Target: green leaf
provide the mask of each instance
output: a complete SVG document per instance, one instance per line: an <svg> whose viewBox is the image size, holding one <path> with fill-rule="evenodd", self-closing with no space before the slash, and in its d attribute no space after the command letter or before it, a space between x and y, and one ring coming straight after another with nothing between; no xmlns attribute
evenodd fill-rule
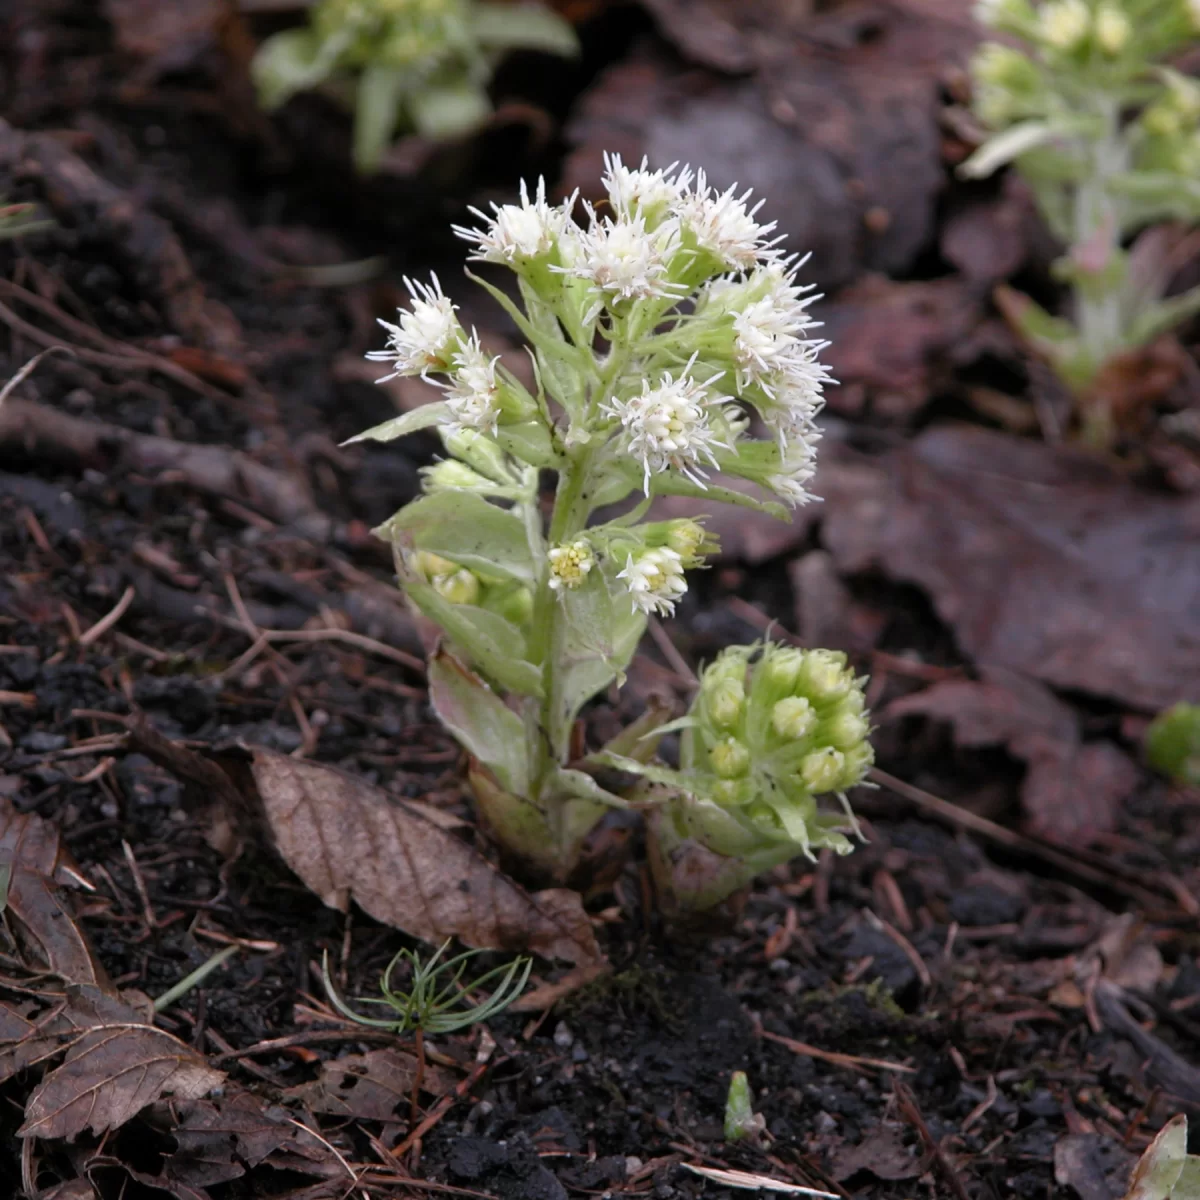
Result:
<svg viewBox="0 0 1200 1200"><path fill-rule="evenodd" d="M499 50L529 49L569 57L579 55L579 43L573 28L565 19L539 5L526 4L517 6L506 4L476 3L471 30L480 43Z"/></svg>
<svg viewBox="0 0 1200 1200"><path fill-rule="evenodd" d="M589 774L579 770L559 767L554 770L552 786L562 793L584 800L610 807L627 808L629 802L605 789Z"/></svg>
<svg viewBox="0 0 1200 1200"><path fill-rule="evenodd" d="M1155 303L1140 313L1134 321L1128 335L1128 344L1133 347L1142 346L1174 328L1200 311L1200 285L1180 294Z"/></svg>
<svg viewBox="0 0 1200 1200"><path fill-rule="evenodd" d="M414 127L419 134L432 140L449 140L461 137L479 128L487 119L491 112L491 104L486 92L480 85L465 78L438 84L426 83L408 97L407 107Z"/></svg>
<svg viewBox="0 0 1200 1200"><path fill-rule="evenodd" d="M965 178L984 178L1022 154L1059 136L1066 132L1060 124L1043 121L1031 120L1015 124L988 139L965 161L958 168L959 175Z"/></svg>
<svg viewBox="0 0 1200 1200"><path fill-rule="evenodd" d="M493 284L468 270L466 276L480 286L500 305L517 326L528 342L550 355L556 356L569 362L578 369L583 369L584 362L582 354L560 336L554 337L534 325L508 295Z"/></svg>
<svg viewBox="0 0 1200 1200"><path fill-rule="evenodd" d="M514 513L500 508L478 495L459 491L444 491L420 498L406 506L375 532L385 540L407 539L416 549L433 553L487 576L498 576L532 586L537 581L523 521Z"/></svg>
<svg viewBox="0 0 1200 1200"><path fill-rule="evenodd" d="M427 666L430 700L439 718L475 758L486 765L505 789L518 795L528 795L529 773L523 722L484 682L465 668L454 656L439 648Z"/></svg>
<svg viewBox="0 0 1200 1200"><path fill-rule="evenodd" d="M392 418L345 441L341 445L348 445L367 440L382 442L388 442L429 427L443 423L450 415L449 407L443 400L424 404L402 415Z"/></svg>
<svg viewBox="0 0 1200 1200"><path fill-rule="evenodd" d="M277 109L296 93L316 87L332 73L341 45L332 41L321 44L312 30L307 27L283 31L268 38L260 46L251 64L251 75L257 90L260 103L265 110Z"/></svg>
<svg viewBox="0 0 1200 1200"><path fill-rule="evenodd" d="M787 523L791 521L790 513L786 507L776 502L762 500L741 491L716 485L701 486L683 477L672 474L663 474L652 477L651 494L655 496L664 495L688 496L741 507L764 513ZM737 472L735 466L731 462L726 469L731 473Z"/></svg>
<svg viewBox="0 0 1200 1200"><path fill-rule="evenodd" d="M359 77L355 103L354 140L354 162L360 173L369 174L376 169L391 141L398 124L409 73L401 68L372 64L365 67Z"/></svg>
<svg viewBox="0 0 1200 1200"><path fill-rule="evenodd" d="M525 658L525 640L519 629L499 615L477 607L450 603L429 584L417 579L405 579L404 590L420 610L443 629L456 647L490 680L511 692L540 697L543 691L541 670Z"/></svg>
<svg viewBox="0 0 1200 1200"><path fill-rule="evenodd" d="M1188 1124L1186 1115L1177 1115L1164 1126L1136 1165L1125 1200L1193 1200L1191 1196L1176 1191L1187 1155L1187 1138Z"/></svg>
<svg viewBox="0 0 1200 1200"><path fill-rule="evenodd" d="M560 456L556 453L549 431L540 421L532 420L511 425L498 427L495 440L511 455L530 466L541 468L557 468L561 462Z"/></svg>

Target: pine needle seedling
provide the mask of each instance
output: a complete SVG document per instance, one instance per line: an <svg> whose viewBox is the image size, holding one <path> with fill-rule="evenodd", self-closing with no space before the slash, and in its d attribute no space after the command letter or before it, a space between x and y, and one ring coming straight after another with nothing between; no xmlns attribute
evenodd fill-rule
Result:
<svg viewBox="0 0 1200 1200"><path fill-rule="evenodd" d="M411 1097L411 1118L415 1122L418 1110L418 1098L425 1071L424 1035L448 1034L482 1022L504 1010L519 997L529 979L533 960L522 956L494 968L464 984L463 977L471 960L481 952L473 949L441 961L451 943L449 939L429 959L423 959L418 951L403 949L395 955L381 977L381 997L359 997L358 1003L380 1005L392 1009L392 1016L373 1019L354 1010L340 995L333 984L326 953L322 963L322 980L328 998L338 1012L355 1024L392 1031L398 1035L413 1033L417 1066ZM410 977L407 990L394 986L393 979L398 965L408 964ZM493 984L492 994L480 1002L471 1002L473 994Z"/></svg>

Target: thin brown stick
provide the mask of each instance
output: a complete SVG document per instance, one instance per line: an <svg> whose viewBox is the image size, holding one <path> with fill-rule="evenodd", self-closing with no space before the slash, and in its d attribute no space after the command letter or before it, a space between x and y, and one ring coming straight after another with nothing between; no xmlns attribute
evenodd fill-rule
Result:
<svg viewBox="0 0 1200 1200"><path fill-rule="evenodd" d="M131 605L136 595L135 587L129 585L113 609L105 616L80 635L77 643L81 646L88 646L95 642L115 626Z"/></svg>
<svg viewBox="0 0 1200 1200"><path fill-rule="evenodd" d="M808 1044L762 1029L761 1036L766 1039L778 1043L795 1053L858 1071L870 1068L908 1074L915 1074L916 1068L889 1061L823 1050Z"/></svg>
<svg viewBox="0 0 1200 1200"><path fill-rule="evenodd" d="M868 780L892 791L915 804L923 811L946 821L957 828L968 830L1013 850L1032 855L1088 883L1120 892L1152 906L1162 901L1162 894L1126 881L1120 877L1117 864L1107 871L1080 861L1072 855L1037 840L1008 829L877 768L872 768L867 775ZM1178 903L1175 891L1164 885L1163 892Z"/></svg>
<svg viewBox="0 0 1200 1200"><path fill-rule="evenodd" d="M419 1117L419 1097L420 1089L424 1081L425 1069L425 1042L423 1029L418 1025L414 1031L414 1048L416 1059L416 1064L410 1100L410 1127L415 1127Z"/></svg>
<svg viewBox="0 0 1200 1200"><path fill-rule="evenodd" d="M899 1080L895 1080L893 1086L901 1116L914 1127L943 1178L958 1200L972 1200L956 1169L930 1131L911 1091Z"/></svg>

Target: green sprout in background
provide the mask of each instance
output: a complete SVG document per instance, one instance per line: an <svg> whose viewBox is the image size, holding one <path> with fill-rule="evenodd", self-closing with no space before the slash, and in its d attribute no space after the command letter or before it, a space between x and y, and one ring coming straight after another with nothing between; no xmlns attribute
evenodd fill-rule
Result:
<svg viewBox="0 0 1200 1200"><path fill-rule="evenodd" d="M1145 737L1146 760L1157 770L1183 784L1200 787L1200 705L1181 702L1162 713L1149 725Z"/></svg>
<svg viewBox="0 0 1200 1200"><path fill-rule="evenodd" d="M569 22L537 4L488 3L483 0L320 0L311 11L307 27L281 32L263 41L251 68L262 106L271 111L299 92L320 88L345 101L354 110L354 160L360 172L373 172L398 131L413 131L432 140L461 136L481 126L492 110L486 90L498 61L510 50L533 50L564 56L576 55L579 45Z"/></svg>
<svg viewBox="0 0 1200 1200"><path fill-rule="evenodd" d="M671 727L651 712L599 753L583 754L578 717L591 698L620 683L649 620L670 617L688 589L687 571L703 566L718 547L699 519L656 519L650 504L658 496L683 496L787 517L787 507L807 503L820 433L815 421L828 375L808 306L817 299L745 193L711 188L702 171L630 169L614 157L607 160L608 203L576 224L573 197L551 206L542 185L458 233L474 246L474 258L512 271L516 298L479 279L525 337L536 375L531 392L461 324L439 281L408 282L412 304L390 325L388 347L369 354L399 375L421 376L441 389L442 397L353 438L387 441L424 428L437 429L448 457L424 471L424 493L376 531L393 545L399 580L412 603L445 638L428 665L434 710L470 754L470 780L480 814L494 839L533 875L559 883L571 880L589 835L613 807L644 810L664 909L711 908L766 868L825 847L846 853L854 826L844 799L872 762L862 688L842 655L770 645L729 649L708 668L690 715ZM680 769L652 761L660 737L673 728L683 733ZM541 488L551 472L558 481L548 514ZM842 807L827 813L817 803L825 795L844 797Z"/></svg>
<svg viewBox="0 0 1200 1200"><path fill-rule="evenodd" d="M724 1138L727 1143L748 1139L757 1142L766 1130L765 1117L754 1111L753 1098L746 1073L742 1071L734 1071L731 1077L724 1117Z"/></svg>
<svg viewBox="0 0 1200 1200"><path fill-rule="evenodd" d="M1110 449L1119 431L1112 395L1100 382L1101 372L1115 357L1144 347L1200 309L1200 288L1166 298L1172 266L1127 244L1133 235L1160 221L1200 221L1200 83L1169 68L1168 61L1200 37L1200 1L1190 0L983 0L976 9L981 22L1008 40L985 42L973 61L974 112L992 133L960 169L968 177L983 177L1012 161L1031 189L1044 220L1066 251L1054 266L1057 277L1071 288L1071 317L1055 317L1026 296L1011 295L1007 309L1030 346L1050 363L1075 398L1082 440L1100 449Z"/></svg>

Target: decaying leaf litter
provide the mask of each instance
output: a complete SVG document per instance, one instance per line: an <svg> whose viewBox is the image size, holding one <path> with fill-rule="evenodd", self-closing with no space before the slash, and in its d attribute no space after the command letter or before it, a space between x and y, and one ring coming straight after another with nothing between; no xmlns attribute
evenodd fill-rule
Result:
<svg viewBox="0 0 1200 1200"><path fill-rule="evenodd" d="M839 1195L1122 1196L1132 1163L1169 1116L1200 1107L1200 803L1142 766L1137 741L1148 716L1194 690L1200 632L1196 446L1151 413L1129 460L1116 468L1039 437L1059 399L987 302L997 279L1045 276L1049 251L1016 181L961 185L951 173L971 147L961 108L962 64L976 37L966 5L885 5L722 5L575 6L588 55L580 73L502 72L497 122L466 148L416 150L369 183L325 185L346 141L338 113L301 103L271 124L255 114L245 78L246 47L262 30L254 13L148 26L135 5L20 7L10 20L0 143L3 191L55 225L1 249L5 379L47 345L71 348L44 360L0 408L5 573L0 692L5 889L0 1042L7 1109L0 1173L11 1195L384 1196L440 1190L499 1196L727 1194L720 1180L683 1167L738 1170ZM771 625L850 652L870 675L881 778L901 781L857 798L869 842L850 858L776 872L711 928L665 931L636 869L637 826L615 821L593 858L594 894L525 891L505 879L469 822L460 754L427 707L420 631L391 588L388 556L366 531L414 494L434 443L339 449L339 442L394 412L387 395L344 369L400 299L399 275L462 261L421 231L428 216L507 193L519 169L594 193L603 150L692 160L774 198L793 244L810 246L837 365L818 494L791 527L725 522L722 559L670 624L678 656L648 638L621 703L683 702L696 666ZM345 994L369 994L405 935L541 954L524 1010L431 1044L417 1128L410 1128L411 1046L338 1019L320 986L324 951ZM746 1070L769 1136L726 1147L720 1125L731 1072ZM236 952L169 1007L152 1002L229 947ZM1187 355L1169 406L1195 412L1194 360ZM483 308L469 314L501 349L513 339ZM588 719L596 744L615 731L603 704Z"/></svg>

